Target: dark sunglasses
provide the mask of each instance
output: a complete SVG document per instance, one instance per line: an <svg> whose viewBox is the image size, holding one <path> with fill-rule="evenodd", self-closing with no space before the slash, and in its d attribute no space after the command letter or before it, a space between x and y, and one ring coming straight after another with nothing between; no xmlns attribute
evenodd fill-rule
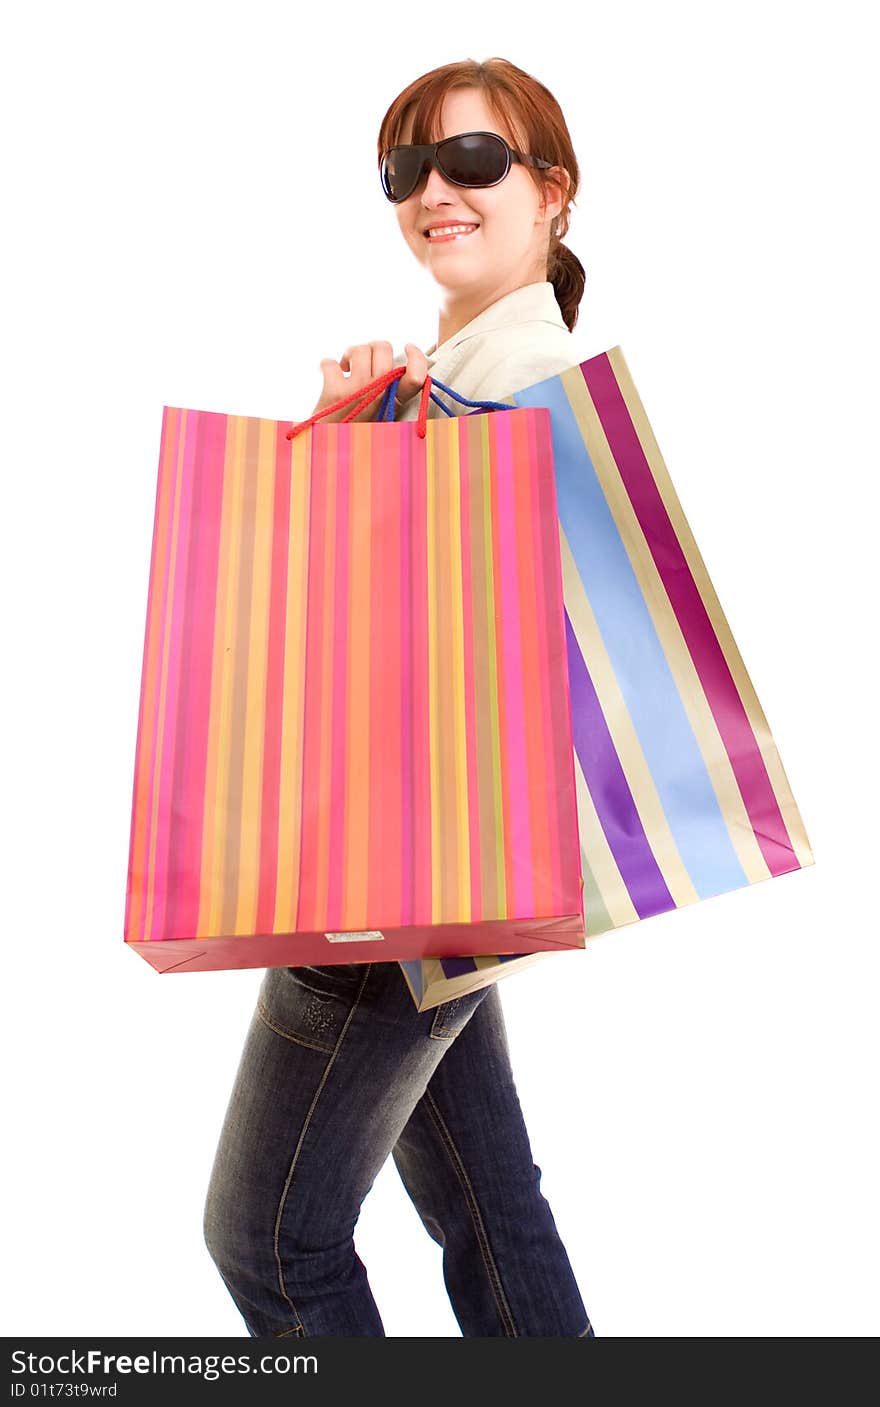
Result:
<svg viewBox="0 0 880 1407"><path fill-rule="evenodd" d="M407 199L417 188L424 172L435 164L447 181L463 187L484 188L499 184L506 176L513 161L540 169L550 169L552 163L515 151L501 136L490 132L476 131L456 135L432 144L414 144L393 146L383 155L380 165L380 174L383 190L388 200L397 203Z"/></svg>

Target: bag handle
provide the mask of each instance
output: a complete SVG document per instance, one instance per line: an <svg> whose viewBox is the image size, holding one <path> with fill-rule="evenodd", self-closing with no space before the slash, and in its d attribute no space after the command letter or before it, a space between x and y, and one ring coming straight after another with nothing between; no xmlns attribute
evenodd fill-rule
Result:
<svg viewBox="0 0 880 1407"><path fill-rule="evenodd" d="M510 410L515 408L506 403L483 400L476 401L465 398L451 388L437 380L433 380L431 384L461 404L475 408L497 410ZM455 413L449 409L430 391L430 397L449 417Z"/></svg>
<svg viewBox="0 0 880 1407"><path fill-rule="evenodd" d="M353 402L357 402L340 423L346 423L350 421L373 401L379 393L398 380L405 372L406 367L398 367L374 380L358 390L317 412L308 419L294 424L286 434L286 439L292 439L330 413L343 408ZM385 400L383 399L381 410L385 410Z"/></svg>
<svg viewBox="0 0 880 1407"><path fill-rule="evenodd" d="M384 392L377 419L381 422L393 421L397 384L406 371L404 365L376 378L365 386L314 414L309 419L294 424L286 434L286 439L292 439L330 413L357 402L340 423L348 423L362 410L372 403L380 392ZM431 388L435 387L461 404L474 408L496 410L509 410L514 408L504 403L489 401L475 401L465 398L444 384L427 376L423 385L415 431L419 438L425 439L428 399L433 400L448 417L455 414L436 396Z"/></svg>

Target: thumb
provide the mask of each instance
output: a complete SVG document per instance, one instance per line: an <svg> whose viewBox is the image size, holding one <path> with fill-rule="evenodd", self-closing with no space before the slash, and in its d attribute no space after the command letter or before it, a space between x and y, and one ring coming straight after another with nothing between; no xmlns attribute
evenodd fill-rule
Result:
<svg viewBox="0 0 880 1407"><path fill-rule="evenodd" d="M404 348L406 355L406 370L399 380L397 394L398 401L405 402L422 389L425 380L428 375L428 364L426 354L415 344L407 343Z"/></svg>

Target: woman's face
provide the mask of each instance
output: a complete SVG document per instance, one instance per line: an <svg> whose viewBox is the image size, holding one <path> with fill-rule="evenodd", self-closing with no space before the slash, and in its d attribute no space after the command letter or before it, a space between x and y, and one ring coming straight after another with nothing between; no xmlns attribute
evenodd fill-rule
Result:
<svg viewBox="0 0 880 1407"><path fill-rule="evenodd" d="M410 197L394 206L401 232L420 263L426 267L436 282L453 295L482 295L491 299L496 290L506 291L546 278L549 226L562 204L557 187L548 188L546 209L541 209L541 193L521 163L512 162L507 176L498 185L483 189L462 187L448 182L435 166ZM492 131L505 138L515 149L522 150L513 134L499 126L479 88L452 89L443 101L439 139L469 131ZM436 242L424 233L428 226L440 224L465 224L477 226L469 233ZM402 145L411 141L412 120L407 119L399 140Z"/></svg>

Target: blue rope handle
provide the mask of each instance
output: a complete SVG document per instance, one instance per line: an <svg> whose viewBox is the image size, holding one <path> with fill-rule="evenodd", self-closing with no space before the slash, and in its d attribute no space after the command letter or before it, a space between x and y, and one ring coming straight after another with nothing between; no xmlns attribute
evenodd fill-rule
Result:
<svg viewBox="0 0 880 1407"><path fill-rule="evenodd" d="M465 398L444 384L431 378L431 384L461 404L469 407L493 410L508 410L516 408L506 404L492 401L475 401ZM386 388L382 398L377 416L377 421L393 422L395 413L397 388L399 384L399 378L394 378ZM432 389L429 393L429 397L450 418L456 414L438 398Z"/></svg>
<svg viewBox="0 0 880 1407"><path fill-rule="evenodd" d="M395 412L396 394L399 383L399 378L395 378L387 386L381 401L377 417L380 422L384 420L393 421Z"/></svg>
<svg viewBox="0 0 880 1407"><path fill-rule="evenodd" d="M478 401L469 400L442 383L432 378L432 386L442 391L461 404L469 407L494 410L509 410L515 408L507 404L488 400ZM433 393L433 389L429 394L430 398L449 416L454 415L454 411L449 410Z"/></svg>

